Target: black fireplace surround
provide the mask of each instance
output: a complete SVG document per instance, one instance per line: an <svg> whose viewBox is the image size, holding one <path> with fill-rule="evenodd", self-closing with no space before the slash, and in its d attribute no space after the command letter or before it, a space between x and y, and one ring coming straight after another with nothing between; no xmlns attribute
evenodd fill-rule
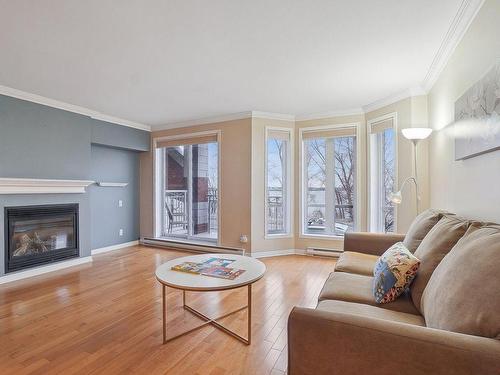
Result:
<svg viewBox="0 0 500 375"><path fill-rule="evenodd" d="M79 204L60 204L56 205L42 205L15 207L5 207L5 269L6 273L79 256L78 218L79 212Z"/></svg>

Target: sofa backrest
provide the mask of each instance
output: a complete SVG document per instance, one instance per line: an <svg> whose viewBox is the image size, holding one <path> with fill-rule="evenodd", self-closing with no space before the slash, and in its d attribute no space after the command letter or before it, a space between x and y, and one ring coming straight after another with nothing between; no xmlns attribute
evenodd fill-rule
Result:
<svg viewBox="0 0 500 375"><path fill-rule="evenodd" d="M424 290L421 301L422 312L428 327L479 336L500 339L500 225L488 223L472 223L466 233L443 259L436 268Z"/></svg>
<svg viewBox="0 0 500 375"><path fill-rule="evenodd" d="M422 294L433 272L442 260L465 233L471 222L454 215L444 214L442 218L431 228L418 247L414 254L420 261L420 266L416 277L411 285L411 298L417 309L421 312L421 300Z"/></svg>
<svg viewBox="0 0 500 375"><path fill-rule="evenodd" d="M444 211L432 209L428 209L421 213L414 219L407 232L403 241L403 243L410 252L414 253L424 238L427 234L432 228L441 218L446 212Z"/></svg>

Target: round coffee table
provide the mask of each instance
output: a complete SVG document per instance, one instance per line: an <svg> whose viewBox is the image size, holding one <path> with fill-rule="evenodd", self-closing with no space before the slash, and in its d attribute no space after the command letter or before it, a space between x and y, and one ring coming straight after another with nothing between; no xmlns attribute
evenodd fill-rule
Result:
<svg viewBox="0 0 500 375"><path fill-rule="evenodd" d="M163 342L164 344L181 336L183 336L209 324L221 330L248 345L251 343L251 313L252 301L251 292L253 283L262 278L266 270L265 266L260 260L245 256L226 254L201 254L173 259L159 266L156 271L156 278L162 284L163 326ZM202 292L219 291L234 289L238 288L247 286L247 305L218 317L214 318L209 317L190 306L186 305L186 291ZM205 321L203 324L173 337L167 338L166 293L166 287L182 290L183 294L183 308ZM171 268L182 263L187 262L201 263L211 258L219 258L235 260L227 267L246 271L233 280L177 271L172 270ZM225 327L216 321L241 311L248 308L247 323L247 338L244 337Z"/></svg>

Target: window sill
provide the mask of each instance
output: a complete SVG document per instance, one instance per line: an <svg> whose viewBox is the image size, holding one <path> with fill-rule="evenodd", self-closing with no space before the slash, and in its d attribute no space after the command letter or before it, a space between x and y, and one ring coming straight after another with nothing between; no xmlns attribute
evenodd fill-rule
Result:
<svg viewBox="0 0 500 375"><path fill-rule="evenodd" d="M299 238L308 239L312 239L331 240L344 240L344 236L333 235L329 235L311 234L302 234L298 236L300 237Z"/></svg>
<svg viewBox="0 0 500 375"><path fill-rule="evenodd" d="M267 240L280 239L289 239L294 237L293 234L288 233L286 234L267 234L263 237Z"/></svg>

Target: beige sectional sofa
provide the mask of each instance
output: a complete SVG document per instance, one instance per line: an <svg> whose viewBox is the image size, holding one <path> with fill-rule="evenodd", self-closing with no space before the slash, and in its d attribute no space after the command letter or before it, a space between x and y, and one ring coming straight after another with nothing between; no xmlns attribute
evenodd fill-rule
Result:
<svg viewBox="0 0 500 375"><path fill-rule="evenodd" d="M417 217L406 235L361 233L346 233L344 251L323 287L315 309L295 307L289 316L288 331L289 375L306 374L432 374L481 375L500 374L500 225L473 221L437 210L428 210ZM419 271L409 291L390 304L376 304L372 293L373 268L378 257L393 244L401 240L421 261Z"/></svg>

